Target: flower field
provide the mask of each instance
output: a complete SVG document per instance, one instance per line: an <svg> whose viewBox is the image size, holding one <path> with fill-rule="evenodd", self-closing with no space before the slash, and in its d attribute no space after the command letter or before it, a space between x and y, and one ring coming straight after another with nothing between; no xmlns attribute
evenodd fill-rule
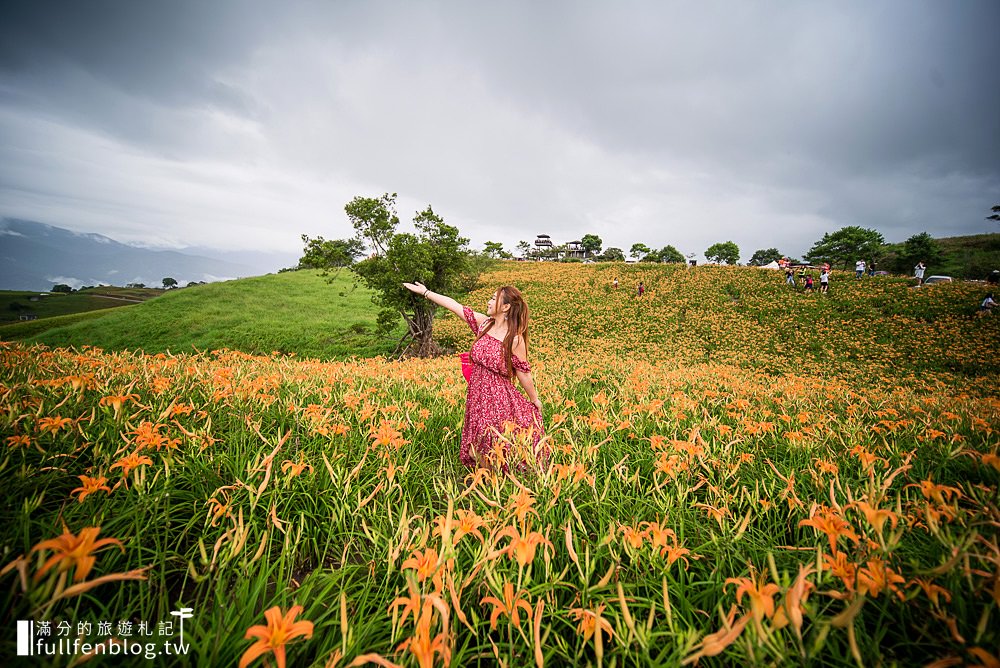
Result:
<svg viewBox="0 0 1000 668"><path fill-rule="evenodd" d="M528 437L509 430L517 475L465 470L456 461L466 390L456 357L396 362L368 358L325 362L287 355L253 356L229 349L189 355L56 349L0 342L0 469L8 489L0 532L4 629L18 620L89 622L163 620L183 606L193 610L184 627L189 652L157 659L162 665L550 665L997 665L1000 645L1000 318L975 316L981 288L962 283L912 290L902 278L854 280L835 273L830 295L796 293L776 273L749 269L507 264L488 276L469 302L479 311L497 284L518 284L532 309L530 356L545 415L550 465L541 471L525 448ZM450 315L436 325L437 336L463 350L472 343L468 328ZM95 653L128 641L127 626L116 624ZM13 630L2 639L3 657L15 654ZM639 299L631 289L641 279L649 291ZM119 665L100 655L90 665Z"/></svg>

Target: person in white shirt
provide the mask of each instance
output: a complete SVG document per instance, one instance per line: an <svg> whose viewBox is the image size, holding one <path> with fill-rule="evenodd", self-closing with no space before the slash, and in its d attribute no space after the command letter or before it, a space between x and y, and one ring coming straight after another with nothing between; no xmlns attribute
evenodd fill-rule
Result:
<svg viewBox="0 0 1000 668"><path fill-rule="evenodd" d="M991 310L996 307L996 302L994 299L993 293L988 293L982 302L980 307L980 311L987 312Z"/></svg>
<svg viewBox="0 0 1000 668"><path fill-rule="evenodd" d="M920 261L914 268L914 275L918 281L918 286L922 285L925 271L926 267L923 261Z"/></svg>
<svg viewBox="0 0 1000 668"><path fill-rule="evenodd" d="M862 278L865 272L866 264L864 260L858 260L856 263L856 278Z"/></svg>

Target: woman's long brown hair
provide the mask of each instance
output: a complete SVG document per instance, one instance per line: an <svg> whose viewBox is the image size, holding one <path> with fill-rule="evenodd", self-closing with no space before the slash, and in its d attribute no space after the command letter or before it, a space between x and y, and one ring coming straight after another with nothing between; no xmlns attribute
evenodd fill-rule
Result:
<svg viewBox="0 0 1000 668"><path fill-rule="evenodd" d="M503 342L504 358L509 377L514 377L514 372L512 358L513 341L516 336L521 336L527 352L529 311L521 293L515 286L503 286L496 293L495 311L499 311L503 304L509 304L511 308L506 312L508 329ZM472 346L489 331L495 323L495 318L491 317L488 321L486 326L477 336Z"/></svg>

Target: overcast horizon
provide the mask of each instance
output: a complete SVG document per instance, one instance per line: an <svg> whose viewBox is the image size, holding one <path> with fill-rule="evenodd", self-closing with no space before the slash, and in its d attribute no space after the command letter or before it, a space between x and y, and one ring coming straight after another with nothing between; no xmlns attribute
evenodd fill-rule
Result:
<svg viewBox="0 0 1000 668"><path fill-rule="evenodd" d="M5 3L0 15L0 217L25 219L149 247L299 253L301 234L338 238L354 235L343 206L355 196L397 192L402 230L428 203L481 251L485 241L499 241L508 249L546 233L559 244L592 233L626 252L636 241L698 255L715 242L735 240L744 263L760 247L800 256L824 234L851 224L876 229L891 243L925 231L937 237L1000 232L998 224L985 218L1000 200L1000 78L994 31L1000 23L1000 2L661 3L239 2L88 2Z"/></svg>

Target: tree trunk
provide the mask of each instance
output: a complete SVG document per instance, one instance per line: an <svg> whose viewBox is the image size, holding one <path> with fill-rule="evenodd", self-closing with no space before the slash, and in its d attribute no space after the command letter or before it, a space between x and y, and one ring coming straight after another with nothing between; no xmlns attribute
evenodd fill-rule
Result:
<svg viewBox="0 0 1000 668"><path fill-rule="evenodd" d="M441 354L441 349L433 340L433 312L429 309L422 309L418 308L412 316L404 314L412 341L403 352L403 356L412 356L424 358L437 356Z"/></svg>

